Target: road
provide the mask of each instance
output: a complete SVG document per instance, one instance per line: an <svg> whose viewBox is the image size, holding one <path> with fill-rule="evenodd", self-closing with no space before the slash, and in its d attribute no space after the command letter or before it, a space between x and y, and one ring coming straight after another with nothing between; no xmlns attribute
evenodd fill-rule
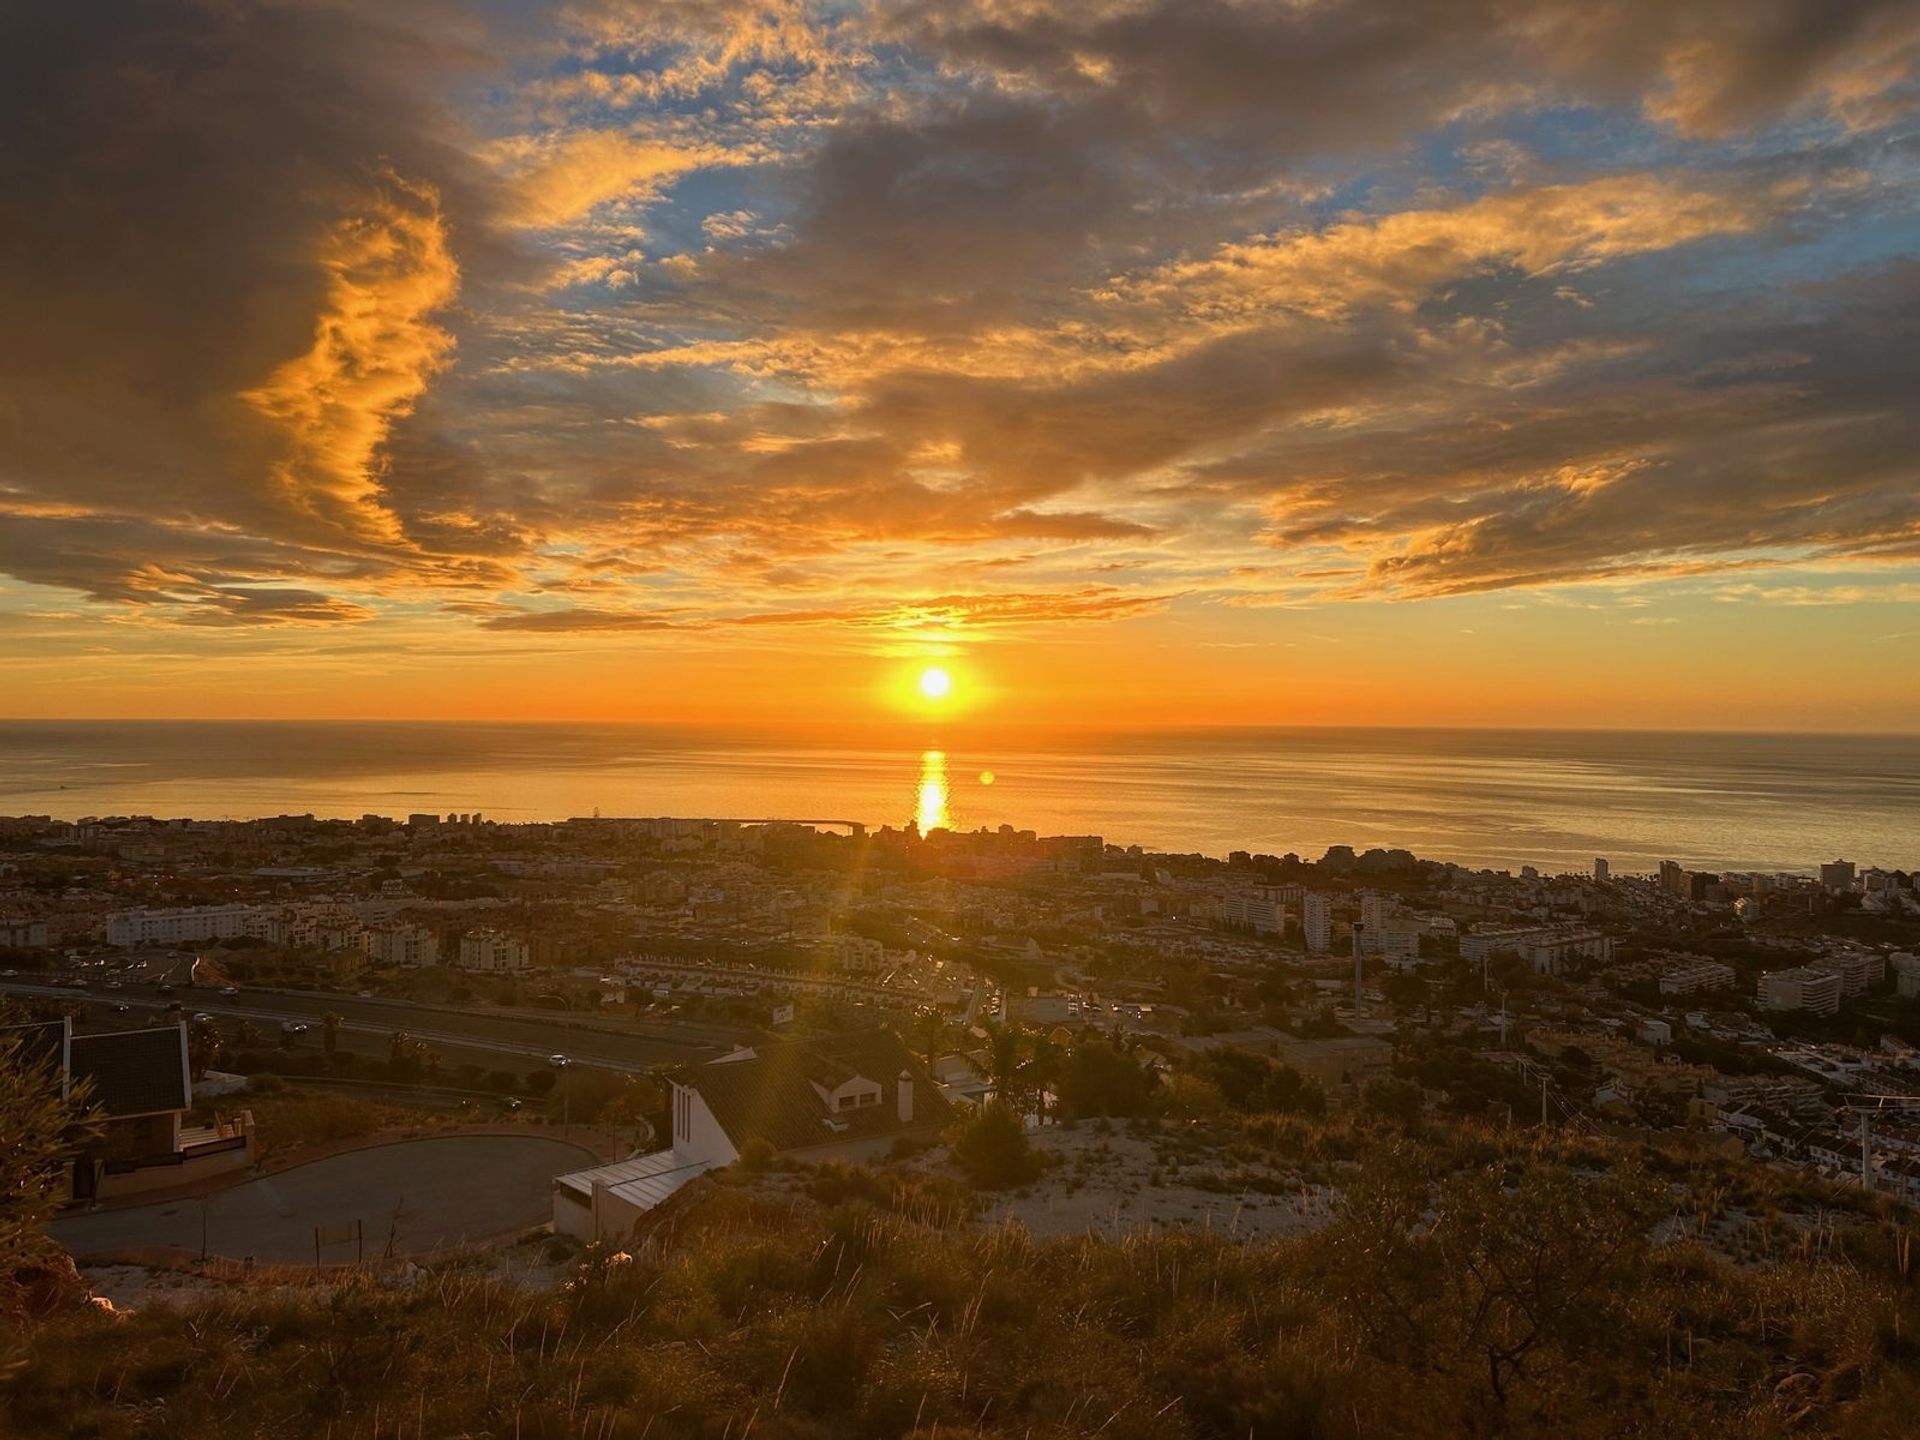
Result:
<svg viewBox="0 0 1920 1440"><path fill-rule="evenodd" d="M162 997L153 986L130 984L113 991L98 979L84 992L17 977L0 981L0 993L86 1003L97 1013L121 1003L152 1017L176 1003L188 1014L204 1013L219 1019L250 1020L273 1032L286 1022L308 1023L316 1032L328 1011L342 1015L342 1031L378 1036L382 1048L392 1033L399 1030L455 1059L455 1050L542 1060L555 1053L608 1070L633 1073L710 1058L726 1050L725 1032L709 1026L681 1030L656 1025L628 1030L557 1013L549 1017L538 1012L467 1010L372 997L245 988L235 997L193 987Z"/></svg>
<svg viewBox="0 0 1920 1440"><path fill-rule="evenodd" d="M550 1216L552 1177L594 1163L593 1151L566 1140L530 1131L526 1136L484 1135L435 1137L371 1147L334 1156L258 1178L206 1197L167 1200L136 1208L67 1215L53 1221L52 1234L78 1255L158 1245L284 1264L314 1261L314 1226L360 1222L362 1241L325 1246L320 1258L335 1263L378 1258L391 1246L394 1254L411 1254L490 1239L546 1220Z"/></svg>

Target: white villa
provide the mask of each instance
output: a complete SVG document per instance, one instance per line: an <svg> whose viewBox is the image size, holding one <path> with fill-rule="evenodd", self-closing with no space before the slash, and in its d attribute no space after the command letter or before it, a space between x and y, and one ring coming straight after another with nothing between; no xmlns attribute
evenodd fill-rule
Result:
<svg viewBox="0 0 1920 1440"><path fill-rule="evenodd" d="M763 1140L777 1152L798 1154L808 1159L865 1158L884 1151L900 1136L936 1136L952 1122L954 1112L922 1065L890 1031L876 1030L859 1034L746 1048L672 1075L671 1142L666 1149L556 1178L553 1189L554 1229L585 1242L626 1239L639 1219L699 1175L733 1163L750 1140Z"/></svg>

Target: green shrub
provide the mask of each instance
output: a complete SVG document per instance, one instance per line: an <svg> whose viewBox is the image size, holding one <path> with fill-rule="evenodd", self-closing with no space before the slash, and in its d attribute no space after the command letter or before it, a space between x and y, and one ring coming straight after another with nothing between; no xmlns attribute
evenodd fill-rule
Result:
<svg viewBox="0 0 1920 1440"><path fill-rule="evenodd" d="M1149 1108L1154 1081L1134 1057L1101 1040L1089 1040L1076 1046L1063 1065L1056 1088L1064 1112L1072 1117L1139 1116Z"/></svg>
<svg viewBox="0 0 1920 1440"><path fill-rule="evenodd" d="M762 1137L752 1137L741 1146L737 1163L743 1171L754 1174L763 1173L773 1166L777 1153L771 1143Z"/></svg>
<svg viewBox="0 0 1920 1440"><path fill-rule="evenodd" d="M959 1123L949 1141L954 1157L975 1185L992 1190L1026 1183L1037 1175L1040 1167L1030 1145L1022 1117L998 1101L985 1105Z"/></svg>

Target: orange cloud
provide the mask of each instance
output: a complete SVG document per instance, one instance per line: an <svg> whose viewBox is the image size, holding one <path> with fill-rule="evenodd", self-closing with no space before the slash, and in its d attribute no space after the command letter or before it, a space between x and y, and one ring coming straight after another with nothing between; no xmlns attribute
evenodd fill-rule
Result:
<svg viewBox="0 0 1920 1440"><path fill-rule="evenodd" d="M508 200L504 213L510 223L533 227L559 226L580 219L604 203L615 200L647 201L667 185L690 171L728 159L726 152L710 146L687 147L617 130L583 130L544 136L523 136L497 144L491 153L506 177Z"/></svg>
<svg viewBox="0 0 1920 1440"><path fill-rule="evenodd" d="M1637 174L1606 177L1584 183L1504 190L1458 206L1404 211L1222 246L1209 259L1163 267L1134 282L1120 280L1104 296L1116 302L1162 304L1203 320L1238 321L1282 310L1328 319L1362 304L1414 305L1440 285L1490 267L1511 266L1535 277L1685 244L1705 237L1748 232L1777 212L1793 192L1763 196L1689 185L1677 178Z"/></svg>
<svg viewBox="0 0 1920 1440"><path fill-rule="evenodd" d="M326 276L326 297L310 350L278 367L267 380L239 397L282 429L288 453L273 466L273 486L290 507L357 536L388 543L400 539L398 523L382 501L380 454L396 420L407 415L447 360L454 341L433 317L454 299L461 279L433 188L390 175L324 237L318 261Z"/></svg>

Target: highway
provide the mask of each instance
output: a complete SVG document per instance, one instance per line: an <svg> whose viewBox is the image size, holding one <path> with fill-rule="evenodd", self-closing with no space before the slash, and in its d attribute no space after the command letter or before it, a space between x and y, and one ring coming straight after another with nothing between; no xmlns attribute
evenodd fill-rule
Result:
<svg viewBox="0 0 1920 1440"><path fill-rule="evenodd" d="M133 983L114 990L98 979L83 991L19 977L0 980L0 993L87 1004L97 1014L124 1003L131 1011L118 1019L133 1023L161 1014L176 1003L188 1016L201 1013L223 1020L248 1020L260 1025L276 1038L282 1023L309 1024L308 1042L317 1044L321 1018L330 1011L342 1017L342 1032L378 1036L380 1046L352 1045L355 1050L379 1052L393 1031L402 1031L458 1062L468 1057L462 1052L543 1060L554 1054L616 1072L635 1073L708 1059L728 1049L727 1032L710 1026L628 1028L556 1012L467 1010L372 997L246 988L233 997L212 989L180 988L171 996L161 996L153 986Z"/></svg>

